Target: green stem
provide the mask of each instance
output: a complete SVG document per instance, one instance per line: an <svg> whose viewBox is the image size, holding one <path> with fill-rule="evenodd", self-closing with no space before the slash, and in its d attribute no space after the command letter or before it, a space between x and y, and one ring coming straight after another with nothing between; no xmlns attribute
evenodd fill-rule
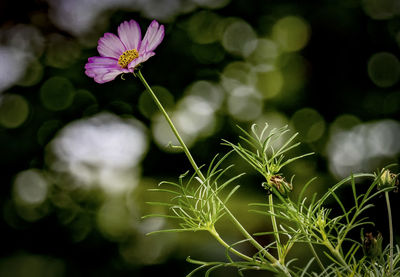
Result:
<svg viewBox="0 0 400 277"><path fill-rule="evenodd" d="M274 214L273 198L273 194L271 193L269 196L269 204L271 216L271 220L274 233L274 235L277 245L278 258L281 263L282 261L282 252L280 239L279 232L277 225L276 218Z"/></svg>
<svg viewBox="0 0 400 277"><path fill-rule="evenodd" d="M346 267L347 270L350 270L347 264L347 263L342 256L338 250L333 247L333 246L327 238L325 236L323 243L329 250L337 259L342 265Z"/></svg>
<svg viewBox="0 0 400 277"><path fill-rule="evenodd" d="M288 206L288 208L292 210L296 215L296 217L298 224L297 224L298 226L301 230L303 234L307 234L307 243L320 268L323 272L325 269L325 268L323 264L319 258L317 253L316 252L314 247L310 240L311 240L310 236L306 230L305 231L303 222L304 220L303 218L298 216L299 212L293 205L294 204L289 203Z"/></svg>
<svg viewBox="0 0 400 277"><path fill-rule="evenodd" d="M340 253L338 249L334 247L328 238L325 232L325 230L323 226L319 226L319 232L322 238L322 244L326 246L333 255L333 256L337 258L338 262L339 262L344 266L346 267L346 270L349 270L349 268L345 260Z"/></svg>
<svg viewBox="0 0 400 277"><path fill-rule="evenodd" d="M250 257L238 251L225 242L220 236L218 232L216 230L214 226L209 230L209 231L212 236L222 245L228 250L238 256L245 260L250 262L254 262L254 260Z"/></svg>
<svg viewBox="0 0 400 277"><path fill-rule="evenodd" d="M171 129L178 140L183 150L196 173L200 179L204 182L206 182L206 179L200 170L187 147L166 111L151 88L146 81L142 74L140 70L136 71L136 75L141 81L148 91L161 112L167 121ZM217 197L218 201L222 204L226 212L230 219L233 223L246 239L248 239L250 243L265 255L270 261L270 262L274 264L278 262L275 257L274 257L255 240L240 223L234 216L221 200Z"/></svg>
<svg viewBox="0 0 400 277"><path fill-rule="evenodd" d="M387 191L385 191L385 195L388 213L389 229L389 236L390 241L389 248L389 273L391 276L393 269L393 229L392 218L390 202L389 196L389 192Z"/></svg>
<svg viewBox="0 0 400 277"><path fill-rule="evenodd" d="M308 242L308 247L309 245L311 252L312 250L313 255L316 259L319 266L322 271L326 270L325 269L324 265L323 264L319 258L311 242Z"/></svg>
<svg viewBox="0 0 400 277"><path fill-rule="evenodd" d="M313 255L317 261L318 264L321 270L324 271L325 269L324 265L323 264L319 258L317 252L316 254L315 248L314 248L312 243L309 240L307 243ZM304 233L306 233L306 232L302 224L301 223L297 225L302 229L303 234ZM306 237L309 238L309 236Z"/></svg>
<svg viewBox="0 0 400 277"><path fill-rule="evenodd" d="M348 233L352 228L354 223L360 214L360 212L358 211L363 210L363 205L367 202L363 201L369 196L370 192L369 190L364 196L362 200L361 201L361 206L359 206L356 201L356 207L357 209L353 217L349 223L348 221L346 228L339 239L338 240L336 248L336 250L339 250L346 238ZM356 176L345 178L347 179L357 177L370 177L375 178L375 176L371 174L359 174Z"/></svg>
<svg viewBox="0 0 400 277"><path fill-rule="evenodd" d="M265 255L270 262L274 264L278 262L275 257L274 257L252 237L231 212L224 204L223 201L218 198L218 200L223 206L227 215L228 215L230 219L233 223L246 239L248 239L250 243Z"/></svg>
<svg viewBox="0 0 400 277"><path fill-rule="evenodd" d="M197 165L192 156L186 145L180 135L178 131L174 125L171 119L161 103L153 91L144 78L140 70L135 73L136 74L142 82L152 97L157 106L164 116L168 123L170 127L180 144L182 148L188 159L195 171L202 181L206 180L204 176Z"/></svg>

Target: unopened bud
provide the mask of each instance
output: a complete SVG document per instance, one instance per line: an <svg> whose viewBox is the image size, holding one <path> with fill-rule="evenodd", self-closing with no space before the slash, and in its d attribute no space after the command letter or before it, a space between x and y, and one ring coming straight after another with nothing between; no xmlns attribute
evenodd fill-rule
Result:
<svg viewBox="0 0 400 277"><path fill-rule="evenodd" d="M272 175L268 181L268 185L275 188L283 197L287 197L289 193L293 190L293 187L291 183L286 181L285 178L279 175L274 175L273 177Z"/></svg>
<svg viewBox="0 0 400 277"><path fill-rule="evenodd" d="M399 185L398 175L395 174L390 172L388 169L382 169L382 172L378 180L378 189L382 190L380 189L392 188L392 189L397 191L397 188Z"/></svg>
<svg viewBox="0 0 400 277"><path fill-rule="evenodd" d="M363 246L364 254L369 257L374 258L376 258L382 255L382 240L383 240L382 236L380 232L375 237L372 232L367 232L364 237L363 240Z"/></svg>

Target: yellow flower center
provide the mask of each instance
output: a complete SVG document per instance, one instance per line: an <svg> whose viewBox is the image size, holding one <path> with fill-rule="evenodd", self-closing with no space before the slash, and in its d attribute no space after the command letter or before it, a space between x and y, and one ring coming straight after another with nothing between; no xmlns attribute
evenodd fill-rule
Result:
<svg viewBox="0 0 400 277"><path fill-rule="evenodd" d="M127 68L128 64L137 58L139 57L138 51L135 49L131 49L133 50L129 50L125 51L122 55L121 54L118 60L118 64L123 68Z"/></svg>

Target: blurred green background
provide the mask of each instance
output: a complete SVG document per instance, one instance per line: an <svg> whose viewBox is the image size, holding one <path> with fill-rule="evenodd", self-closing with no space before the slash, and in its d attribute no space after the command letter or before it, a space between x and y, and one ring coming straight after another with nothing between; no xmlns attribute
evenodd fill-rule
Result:
<svg viewBox="0 0 400 277"><path fill-rule="evenodd" d="M206 234L196 233L145 236L146 232L174 226L172 222L154 218L142 220L141 216L153 212L166 212L144 204L164 196L146 192L163 180L174 180L191 167L182 154L167 146L176 143L164 120L157 111L139 80L127 75L100 86L83 73L88 57L97 55L97 40L106 32L116 33L118 25L124 20L135 19L141 26L143 34L153 18L165 25L166 34L154 57L145 63L142 72L169 111L199 164L208 164L216 153L225 153L229 150L221 144L221 137L236 143L239 133L236 124L246 129L253 123L278 127L288 124L293 132L300 132L301 147L289 154L300 154L312 151L317 154L294 163L284 171L287 177L295 174L295 194L311 177L318 176L311 192L323 192L337 181L353 172L372 172L381 167L399 160L400 146L400 0L332 0L309 1L279 0L8 0L0 2L0 159L1 166L0 223L0 276L24 277L105 276L155 276L160 275L183 276L195 267L185 262L187 256L211 261L224 259L224 250ZM263 180L233 154L228 162L236 164L231 174L249 172L241 180L242 187L232 200L231 208L251 233L268 230L268 220L258 215L248 215L247 203L265 200L265 192L260 185ZM374 212L370 214L385 238L386 228L385 207L378 198ZM228 242L241 239L227 221L218 226ZM291 255L300 259L299 266L308 258L299 248ZM232 276L233 270L224 269L216 272L214 276ZM396 218L399 205L399 194L392 196ZM262 237L260 241L268 245L272 238ZM400 230L396 221L395 232L398 242ZM254 272L247 276L262 276Z"/></svg>

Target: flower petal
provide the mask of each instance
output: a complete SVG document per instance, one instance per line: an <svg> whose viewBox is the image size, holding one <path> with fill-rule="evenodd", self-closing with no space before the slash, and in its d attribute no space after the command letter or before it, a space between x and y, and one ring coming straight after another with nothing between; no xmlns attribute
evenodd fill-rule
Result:
<svg viewBox="0 0 400 277"><path fill-rule="evenodd" d="M125 51L127 50L124 45L119 38L115 35L111 33L105 33L103 37L99 39L97 49L100 55L104 57L110 57L118 59L121 54Z"/></svg>
<svg viewBox="0 0 400 277"><path fill-rule="evenodd" d="M95 77L94 81L95 80L98 83L105 83L114 80L119 74L123 73L117 70L112 70L114 71L110 71L101 76Z"/></svg>
<svg viewBox="0 0 400 277"><path fill-rule="evenodd" d="M120 39L125 46L126 50L138 49L140 45L141 39L141 32L139 24L134 20L129 20L131 21L126 21L120 24L118 28L118 34Z"/></svg>
<svg viewBox="0 0 400 277"><path fill-rule="evenodd" d="M88 59L88 63L85 65L85 69L87 65L88 66L93 67L91 66L98 67L117 67L118 65L118 60L114 58L107 57L103 57L93 56L95 57L91 57Z"/></svg>
<svg viewBox="0 0 400 277"><path fill-rule="evenodd" d="M148 28L144 37L141 44L139 52L141 51L144 52L148 52L152 51L160 44L164 37L164 26L159 24L157 21L153 20L149 27Z"/></svg>
<svg viewBox="0 0 400 277"><path fill-rule="evenodd" d="M131 62L128 66L128 68L132 71L135 67L141 63L145 62L146 61L151 57L155 55L155 52L147 52L142 55L141 55L136 59Z"/></svg>
<svg viewBox="0 0 400 277"><path fill-rule="evenodd" d="M92 75L103 70L107 71L113 69L118 69L118 64L117 60L113 58L103 57L92 57L88 59L88 63L86 63L85 68L87 73L91 74L87 76L92 77L94 77Z"/></svg>
<svg viewBox="0 0 400 277"><path fill-rule="evenodd" d="M86 63L85 68L86 69L85 74L90 77L94 79L97 83L104 83L113 80L118 74L129 72L129 70L121 68L118 64L117 60L113 58L103 57L92 57L88 59L88 63Z"/></svg>

